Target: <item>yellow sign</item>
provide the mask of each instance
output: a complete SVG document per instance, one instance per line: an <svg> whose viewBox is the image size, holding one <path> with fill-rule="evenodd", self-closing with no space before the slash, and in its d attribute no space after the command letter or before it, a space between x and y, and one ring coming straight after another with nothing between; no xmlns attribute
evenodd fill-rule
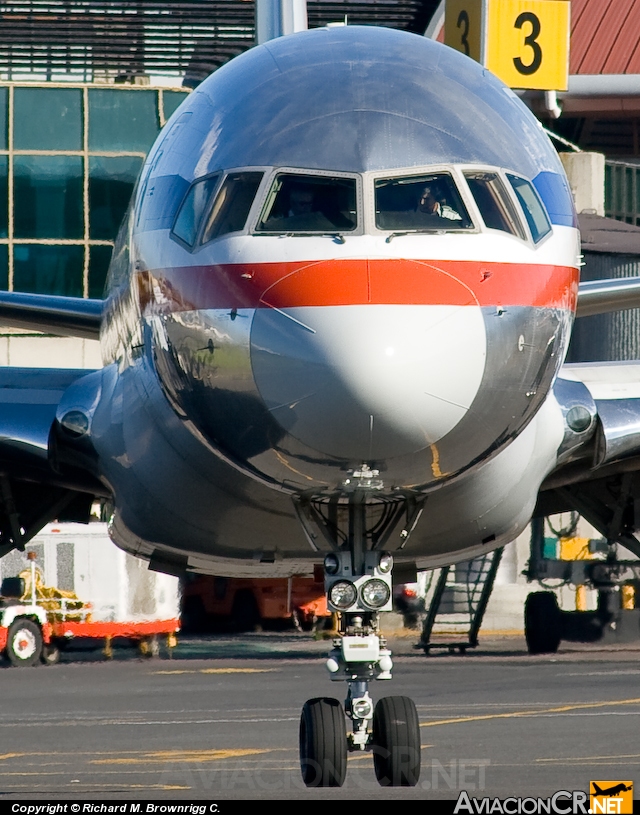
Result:
<svg viewBox="0 0 640 815"><path fill-rule="evenodd" d="M527 89L566 90L568 85L569 40L570 36L570 2L566 0L447 0L445 20L445 43L480 62L511 87Z"/></svg>
<svg viewBox="0 0 640 815"><path fill-rule="evenodd" d="M633 781L591 781L589 793L590 797L589 804L589 812L595 815L633 815Z"/></svg>
<svg viewBox="0 0 640 815"><path fill-rule="evenodd" d="M445 43L451 47L470 57L478 62L483 63L483 56L482 49L484 36L483 13L484 0L447 0L445 8Z"/></svg>

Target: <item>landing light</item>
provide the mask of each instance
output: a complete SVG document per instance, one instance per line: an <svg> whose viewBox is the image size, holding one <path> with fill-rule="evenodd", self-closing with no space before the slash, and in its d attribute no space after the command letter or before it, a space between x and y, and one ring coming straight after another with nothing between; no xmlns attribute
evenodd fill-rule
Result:
<svg viewBox="0 0 640 815"><path fill-rule="evenodd" d="M357 594L355 586L350 581L339 581L334 583L330 590L329 597L330 602L337 608L344 611L354 605L357 599Z"/></svg>
<svg viewBox="0 0 640 815"><path fill-rule="evenodd" d="M388 584L382 580L375 578L364 583L360 589L360 597L362 604L371 609L376 609L380 608L386 604L390 597L390 590Z"/></svg>

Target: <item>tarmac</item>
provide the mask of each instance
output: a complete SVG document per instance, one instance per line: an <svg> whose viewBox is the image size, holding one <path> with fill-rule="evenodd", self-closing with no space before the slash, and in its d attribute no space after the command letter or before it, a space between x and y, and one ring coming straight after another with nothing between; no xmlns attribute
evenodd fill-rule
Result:
<svg viewBox="0 0 640 815"><path fill-rule="evenodd" d="M640 646L600 648L570 644L555 655L529 656L522 635L481 635L479 647L463 656L438 651L428 657L415 647L416 633L388 634L395 661L393 681L372 683L371 696L408 695L416 702L421 724L423 771L416 788L381 788L374 778L371 754L350 754L346 784L341 789L307 789L301 782L297 752L297 730L302 703L312 696L345 697L345 684L331 682L323 664L332 643L294 632L257 632L249 634L184 637L170 658L164 647L159 659L141 659L134 649L114 649L114 659L106 662L99 651L67 651L57 666L3 669L0 673L0 799L123 801L259 800L300 801L455 800L463 789L476 796L548 796L559 790L586 790L591 778L640 782L640 752L637 735L640 722Z"/></svg>

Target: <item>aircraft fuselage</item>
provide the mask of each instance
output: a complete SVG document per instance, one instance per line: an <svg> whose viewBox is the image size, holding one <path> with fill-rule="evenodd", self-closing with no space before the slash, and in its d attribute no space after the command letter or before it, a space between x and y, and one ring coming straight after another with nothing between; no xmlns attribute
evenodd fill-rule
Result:
<svg viewBox="0 0 640 815"><path fill-rule="evenodd" d="M468 59L427 39L388 30L348 27L307 32L259 46L216 72L182 104L152 148L114 254L103 340L107 367L102 387L114 389L110 414L97 407L93 439L117 502L112 532L119 545L142 554L189 552L189 567L221 574L284 574L305 571L318 556L307 544L294 515L292 497L346 493L363 472L371 479L370 502L379 506L399 495L429 496L426 510L401 556L425 565L458 559L511 540L529 520L538 486L553 464L563 431L560 413L547 398L567 348L577 296L579 242L571 196L559 160L535 119L510 91ZM122 457L109 455L116 438L122 438Z"/></svg>

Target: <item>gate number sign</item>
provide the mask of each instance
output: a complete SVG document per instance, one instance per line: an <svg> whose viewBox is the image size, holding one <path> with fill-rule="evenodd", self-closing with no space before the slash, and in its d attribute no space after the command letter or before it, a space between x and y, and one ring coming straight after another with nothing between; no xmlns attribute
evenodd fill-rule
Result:
<svg viewBox="0 0 640 815"><path fill-rule="evenodd" d="M566 0L447 0L445 15L445 43L481 63L512 88L550 90L567 90L568 79L570 20L570 2Z"/></svg>

